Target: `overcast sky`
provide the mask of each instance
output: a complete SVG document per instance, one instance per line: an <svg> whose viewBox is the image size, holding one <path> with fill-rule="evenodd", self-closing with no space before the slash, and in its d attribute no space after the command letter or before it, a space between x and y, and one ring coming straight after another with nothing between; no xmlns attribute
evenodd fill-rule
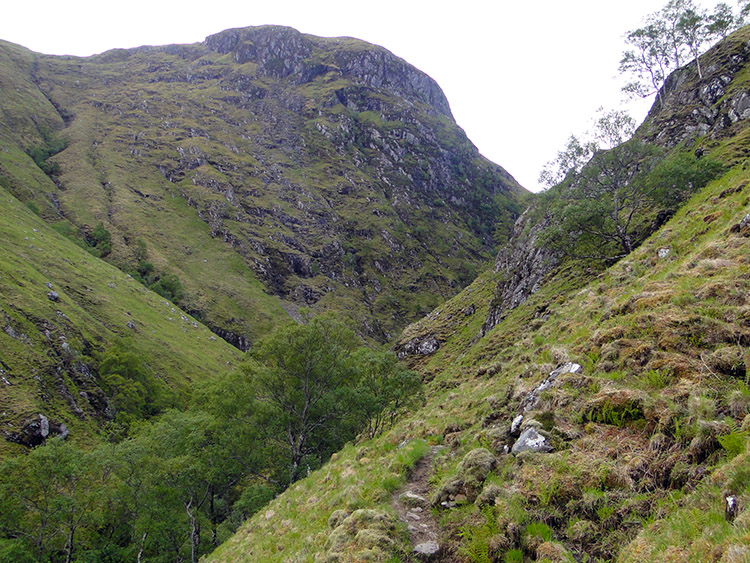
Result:
<svg viewBox="0 0 750 563"><path fill-rule="evenodd" d="M200 42L207 36L228 28L270 24L291 26L303 32L323 36L352 36L383 46L433 77L445 91L457 122L484 155L508 170L524 186L536 192L539 170L562 148L570 134L584 132L600 105L607 109L621 108L623 99L620 89L624 81L617 73L625 32L640 26L644 16L661 8L667 0L629 0L623 3L604 0L543 0L529 1L485 0L374 0L368 1L262 0L227 1L223 0L131 0L125 3L82 0L38 0L31 2L5 2L0 17L0 38L46 54L92 55L113 48ZM642 120L651 102L629 105L633 116ZM703 0L704 6L714 6L713 0Z"/></svg>

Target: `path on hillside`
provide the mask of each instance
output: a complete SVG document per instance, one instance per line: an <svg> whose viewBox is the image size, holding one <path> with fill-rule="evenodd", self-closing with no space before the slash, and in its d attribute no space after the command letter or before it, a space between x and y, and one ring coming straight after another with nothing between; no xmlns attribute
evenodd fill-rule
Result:
<svg viewBox="0 0 750 563"><path fill-rule="evenodd" d="M428 480L431 473L433 458L441 448L433 445L428 453L415 464L408 481L403 487L395 492L392 497L392 505L401 520L407 524L413 549L412 555L417 560L425 560L436 561L440 555L441 547L439 543L440 533L439 525L432 512L429 500L429 487Z"/></svg>

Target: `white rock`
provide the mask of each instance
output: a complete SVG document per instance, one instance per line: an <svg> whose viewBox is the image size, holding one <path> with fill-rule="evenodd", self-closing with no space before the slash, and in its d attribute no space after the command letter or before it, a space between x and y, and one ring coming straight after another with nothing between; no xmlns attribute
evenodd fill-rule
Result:
<svg viewBox="0 0 750 563"><path fill-rule="evenodd" d="M428 541L416 545L413 551L419 555L427 556L431 556L437 553L441 549L438 543L434 541Z"/></svg>

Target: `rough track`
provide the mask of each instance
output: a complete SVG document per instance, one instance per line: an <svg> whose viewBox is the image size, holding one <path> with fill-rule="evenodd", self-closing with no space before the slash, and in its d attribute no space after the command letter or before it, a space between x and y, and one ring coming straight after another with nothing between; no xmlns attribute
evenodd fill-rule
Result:
<svg viewBox="0 0 750 563"><path fill-rule="evenodd" d="M428 480L431 473L433 458L440 448L433 446L427 454L415 464L408 482L392 495L392 505L401 520L407 524L413 549L412 560L417 561L438 561L442 551L439 543L440 535L440 527L431 510L429 499L429 488Z"/></svg>

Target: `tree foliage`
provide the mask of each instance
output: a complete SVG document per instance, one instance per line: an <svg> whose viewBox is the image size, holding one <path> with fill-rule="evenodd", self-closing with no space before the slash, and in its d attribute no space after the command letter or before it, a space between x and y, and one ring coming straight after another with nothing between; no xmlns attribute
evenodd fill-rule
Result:
<svg viewBox="0 0 750 563"><path fill-rule="evenodd" d="M312 319L308 323L283 326L256 344L239 373L232 376L234 390L225 409L244 413L245 420L251 420L264 429L266 441L274 445L265 457L278 463L272 472L277 483L285 486L304 476L309 470L319 467L324 460L361 432L370 438L385 429L404 408L417 400L421 386L418 376L400 365L392 353L370 350L363 347L352 330L329 315Z"/></svg>
<svg viewBox="0 0 750 563"><path fill-rule="evenodd" d="M330 316L282 327L257 344L241 369L217 377L198 391L189 411L167 410L139 425L132 416L129 437L85 450L56 438L30 451L26 456L0 461L0 561L123 561L150 562L197 561L235 531L241 523L292 482L323 463L331 453L359 435L366 439L388 428L396 416L422 398L420 377L401 366L392 353L364 348L351 330ZM125 413L147 412L160 392L152 376L133 348L124 343L112 347L100 361L100 374L118 409L128 409Z"/></svg>
<svg viewBox="0 0 750 563"><path fill-rule="evenodd" d="M657 215L669 215L696 190L702 187L722 171L722 166L706 157L699 159L690 153L679 152L665 158L665 150L630 137L634 130L634 121L622 112L614 111L601 115L589 140L583 142L574 137L554 161L548 164L541 177L549 183L558 180L545 195L541 207L551 217L550 225L539 238L542 244L573 258L611 262L628 254L658 227Z"/></svg>
<svg viewBox="0 0 750 563"><path fill-rule="evenodd" d="M647 16L644 26L627 32L625 40L628 47L623 54L620 64L620 72L630 75L633 79L622 89L629 94L638 97L647 97L656 93L660 102L660 91L668 75L691 59L695 61L698 74L702 79L702 70L699 57L706 47L718 39L726 37L729 33L742 25L747 5L736 15L726 3L719 3L711 13L695 5L694 0L669 0L662 9Z"/></svg>
<svg viewBox="0 0 750 563"><path fill-rule="evenodd" d="M102 357L99 367L99 376L103 388L111 399L119 419L124 422L128 422L155 414L164 408L168 403L168 392L166 388L151 371L133 346L126 341L122 341L109 348Z"/></svg>

